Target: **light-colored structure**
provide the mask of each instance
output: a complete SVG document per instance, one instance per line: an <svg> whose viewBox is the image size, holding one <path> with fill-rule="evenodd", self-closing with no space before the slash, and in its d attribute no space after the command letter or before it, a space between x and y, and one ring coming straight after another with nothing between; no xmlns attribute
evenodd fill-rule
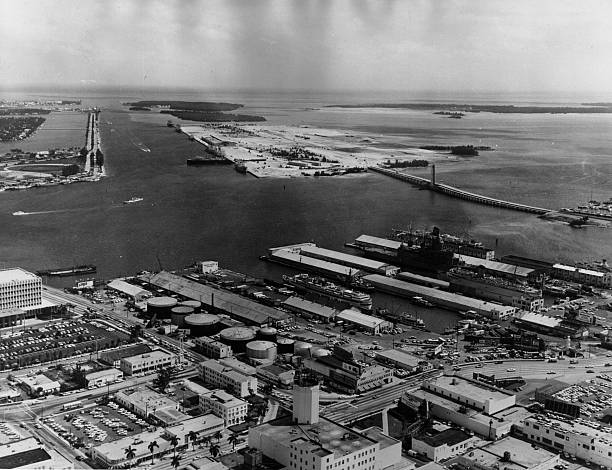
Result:
<svg viewBox="0 0 612 470"><path fill-rule="evenodd" d="M606 468L612 468L612 428L607 426L581 419L563 421L555 418L535 415L526 419L520 429L522 435L527 439L540 445L548 447L557 451L561 451L596 465Z"/></svg>
<svg viewBox="0 0 612 470"><path fill-rule="evenodd" d="M188 444L191 442L189 438L190 433L194 432L197 438L196 442L207 436L211 436L217 432L222 432L224 428L224 420L221 418L213 414L206 414L193 418L184 420L177 424L166 428L165 433L165 437L169 439L173 436L176 436L181 444Z"/></svg>
<svg viewBox="0 0 612 470"><path fill-rule="evenodd" d="M151 453L148 448L149 443L156 441L159 447L154 450L154 456L159 456L171 451L173 447L169 441L163 438L165 431L164 429L159 429L152 432L143 432L135 436L128 436L112 442L104 443L91 449L92 458L110 468L115 468L129 462L132 466L151 458ZM127 459L125 453L125 449L131 446L135 453L135 457L131 459Z"/></svg>
<svg viewBox="0 0 612 470"><path fill-rule="evenodd" d="M234 354L230 346L215 340L207 336L203 336L201 337L195 338L194 342L197 350L199 352L207 357L215 359L220 359L230 357Z"/></svg>
<svg viewBox="0 0 612 470"><path fill-rule="evenodd" d="M438 432L429 432L417 435L412 437L412 450L427 457L435 462L439 462L454 457L463 453L467 450L474 447L480 439L459 429L449 428Z"/></svg>
<svg viewBox="0 0 612 470"><path fill-rule="evenodd" d="M425 382L422 385L424 389L470 407L487 414L493 414L515 405L516 400L516 396L496 388L487 386L479 382L468 380L464 378L453 376L442 376Z"/></svg>
<svg viewBox="0 0 612 470"><path fill-rule="evenodd" d="M256 368L236 359L235 357L224 358L217 361L222 365L230 368L237 372L242 374L251 376L256 374Z"/></svg>
<svg viewBox="0 0 612 470"><path fill-rule="evenodd" d="M300 254L314 258L331 262L365 271L381 274L388 276L392 276L396 274L400 271L399 267L390 265L386 263L366 258L315 246L307 243L300 250Z"/></svg>
<svg viewBox="0 0 612 470"><path fill-rule="evenodd" d="M334 319L338 313L338 310L318 303L309 301L296 296L292 296L283 302L283 304L287 309L300 315L308 319L312 318L323 322L328 323Z"/></svg>
<svg viewBox="0 0 612 470"><path fill-rule="evenodd" d="M198 364L197 368L199 373L204 382L213 386L229 391L234 395L241 398L247 397L253 392L257 391L257 378L238 372L233 368L223 364L216 360L211 359Z"/></svg>
<svg viewBox="0 0 612 470"><path fill-rule="evenodd" d="M369 315L365 314L353 309L347 309L342 311L337 315L336 320L341 320L346 323L353 325L370 333L380 333L392 328L391 323L382 319Z"/></svg>
<svg viewBox="0 0 612 470"><path fill-rule="evenodd" d="M599 287L609 288L612 287L612 272L603 272L566 265L560 264L553 265L551 276L555 277L555 278L589 285Z"/></svg>
<svg viewBox="0 0 612 470"><path fill-rule="evenodd" d="M90 373L85 376L87 387L99 387L104 386L108 384L113 383L123 378L123 372L119 370L113 368Z"/></svg>
<svg viewBox="0 0 612 470"><path fill-rule="evenodd" d="M319 408L320 390L319 385L303 385L295 384L293 388L293 422L303 424L317 424L319 421Z"/></svg>
<svg viewBox="0 0 612 470"><path fill-rule="evenodd" d="M116 279L107 284L107 289L117 292L128 297L135 302L140 302L151 296L152 294L138 286L129 283L121 279Z"/></svg>
<svg viewBox="0 0 612 470"><path fill-rule="evenodd" d="M511 437L507 437L498 441L489 444L484 447L470 450L458 458L458 463L464 468L469 468L475 470L489 470L493 469L516 470L554 470L561 462L559 455L552 453L540 448L534 447L523 441Z"/></svg>
<svg viewBox="0 0 612 470"><path fill-rule="evenodd" d="M20 268L13 268L11 269L0 270L0 310L15 308L35 307L42 305L42 279L36 275Z"/></svg>
<svg viewBox="0 0 612 470"><path fill-rule="evenodd" d="M104 351L100 353L100 361L116 368L120 367L121 359L150 352L151 348L147 345L143 343L137 343L129 346Z"/></svg>
<svg viewBox="0 0 612 470"><path fill-rule="evenodd" d="M30 396L35 396L47 395L60 392L60 383L42 374L37 374L32 376L21 376L17 378L20 384Z"/></svg>
<svg viewBox="0 0 612 470"><path fill-rule="evenodd" d="M223 419L226 427L239 424L245 421L248 411L248 406L247 402L232 395L222 390L213 390L199 396L199 407L202 412L211 412L215 415Z"/></svg>
<svg viewBox="0 0 612 470"><path fill-rule="evenodd" d="M391 349L389 350L381 351L376 353L376 359L385 364L389 364L401 368L410 372L421 372L433 369L433 365L421 357L410 354L399 349Z"/></svg>
<svg viewBox="0 0 612 470"><path fill-rule="evenodd" d="M170 409L174 410L178 410L179 404L175 401L147 387L143 386L135 389L127 389L118 391L115 396L115 400L127 409L132 411L139 416L146 418L156 413L156 412Z"/></svg>
<svg viewBox="0 0 612 470"><path fill-rule="evenodd" d="M174 367L177 363L177 356L173 354L160 350L153 350L151 352L124 358L120 360L120 367L125 375L143 375L154 372L161 368Z"/></svg>
<svg viewBox="0 0 612 470"><path fill-rule="evenodd" d="M283 386L288 386L293 384L295 375L295 370L290 368L285 368L275 364L270 365L265 365L257 367L257 374L264 378L277 384Z"/></svg>
<svg viewBox="0 0 612 470"><path fill-rule="evenodd" d="M464 267L484 273L489 273L496 276L519 280L535 280L539 274L537 270L521 266L505 263L464 255L455 255L459 262L459 265Z"/></svg>
<svg viewBox="0 0 612 470"><path fill-rule="evenodd" d="M74 469L74 465L53 449L46 448L33 437L29 437L24 439L0 445L0 468L5 469L28 470L52 470L61 469L70 470Z"/></svg>

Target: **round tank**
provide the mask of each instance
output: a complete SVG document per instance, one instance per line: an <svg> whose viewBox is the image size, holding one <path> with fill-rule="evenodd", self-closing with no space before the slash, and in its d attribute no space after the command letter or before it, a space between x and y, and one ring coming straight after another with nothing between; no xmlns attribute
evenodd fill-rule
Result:
<svg viewBox="0 0 612 470"><path fill-rule="evenodd" d="M318 358L331 355L331 351L328 351L330 350L323 348L322 348L312 351L312 357L317 358Z"/></svg>
<svg viewBox="0 0 612 470"><path fill-rule="evenodd" d="M266 341L276 342L278 330L276 328L270 327L265 327L260 329L257 335L257 338L261 340Z"/></svg>
<svg viewBox="0 0 612 470"><path fill-rule="evenodd" d="M294 354L302 356L308 356L312 347L312 344L305 342L301 341L297 341L294 345Z"/></svg>
<svg viewBox="0 0 612 470"><path fill-rule="evenodd" d="M293 353L294 349L295 340L289 338L283 337L278 337L277 339L278 353L281 354Z"/></svg>
<svg viewBox="0 0 612 470"><path fill-rule="evenodd" d="M247 327L232 327L222 330L220 333L220 341L230 346L235 353L241 352L245 352L246 348L246 344L254 340L256 335L252 329Z"/></svg>
<svg viewBox="0 0 612 470"><path fill-rule="evenodd" d="M187 301L180 302L179 305L181 306L190 307L193 309L194 313L200 313L202 306L201 302L196 300L185 300Z"/></svg>
<svg viewBox="0 0 612 470"><path fill-rule="evenodd" d="M185 324L185 317L189 316L194 312L193 308L187 306L179 305L172 308L171 311L171 322L176 325L180 328L184 328Z"/></svg>
<svg viewBox="0 0 612 470"><path fill-rule="evenodd" d="M151 317L155 315L158 319L170 318L171 314L171 309L177 305L178 301L171 297L164 296L162 297L154 297L147 300L147 312Z"/></svg>
<svg viewBox="0 0 612 470"><path fill-rule="evenodd" d="M252 359L263 359L273 361L276 357L277 353L277 349L276 345L272 342L268 341L256 340L258 341L252 341L246 344L246 348L247 356Z"/></svg>
<svg viewBox="0 0 612 470"><path fill-rule="evenodd" d="M206 314L199 313L201 314L192 314L187 316L184 321L185 327L190 329L190 335L195 337L215 335L219 329L219 319L218 315Z"/></svg>

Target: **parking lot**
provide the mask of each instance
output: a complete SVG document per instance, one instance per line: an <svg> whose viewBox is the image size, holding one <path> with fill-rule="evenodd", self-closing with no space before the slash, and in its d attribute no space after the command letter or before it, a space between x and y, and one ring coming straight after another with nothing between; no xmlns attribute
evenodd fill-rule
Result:
<svg viewBox="0 0 612 470"><path fill-rule="evenodd" d="M74 447L86 446L90 444L96 446L106 442L111 442L121 438L139 433L144 429L149 426L147 422L141 419L131 412L113 402L106 405L93 406L82 410L68 411L52 418L45 419L45 423L58 435L65 439Z"/></svg>
<svg viewBox="0 0 612 470"><path fill-rule="evenodd" d="M4 444L20 440L23 438L21 434L15 427L8 423L0 422L0 444Z"/></svg>

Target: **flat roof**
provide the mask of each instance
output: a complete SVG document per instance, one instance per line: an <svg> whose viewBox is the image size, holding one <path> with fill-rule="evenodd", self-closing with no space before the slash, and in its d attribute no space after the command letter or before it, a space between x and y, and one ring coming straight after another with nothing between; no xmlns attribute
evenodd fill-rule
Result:
<svg viewBox="0 0 612 470"><path fill-rule="evenodd" d="M283 302L284 305L295 308L302 311L326 318L332 318L336 316L338 312L336 309L313 302L306 300L296 296L292 296Z"/></svg>
<svg viewBox="0 0 612 470"><path fill-rule="evenodd" d="M507 274L510 274L521 277L527 277L535 272L536 270L529 268L495 261L487 260L475 257L464 255L455 255L458 257L459 261L471 266L482 267L489 270Z"/></svg>
<svg viewBox="0 0 612 470"><path fill-rule="evenodd" d="M245 375L255 375L256 371L256 368L236 359L235 357L229 357L223 358L218 360L221 365L227 366Z"/></svg>
<svg viewBox="0 0 612 470"><path fill-rule="evenodd" d="M174 355L158 349L148 352L144 353L135 355L133 356L125 357L121 360L131 363L146 359L152 360L157 359L163 359L173 357Z"/></svg>
<svg viewBox="0 0 612 470"><path fill-rule="evenodd" d="M402 242L387 239L368 235L362 234L355 240L356 243L360 244L376 245L388 249L394 250L398 250L402 244Z"/></svg>
<svg viewBox="0 0 612 470"><path fill-rule="evenodd" d="M218 360L213 359L209 359L200 363L202 367L206 367L210 369L214 370L235 381L239 382L243 382L250 379L250 377L237 371L233 368L229 366L221 364Z"/></svg>
<svg viewBox="0 0 612 470"><path fill-rule="evenodd" d="M388 350L376 352L376 357L378 357L396 362L409 367L417 367L419 363L424 361L424 359L420 357L410 354L398 349L390 349Z"/></svg>
<svg viewBox="0 0 612 470"><path fill-rule="evenodd" d="M352 309L347 309L340 312L337 316L337 318L354 323L368 327L372 328L377 326L385 322L385 320L362 313Z"/></svg>
<svg viewBox="0 0 612 470"><path fill-rule="evenodd" d="M534 312L524 312L517 317L518 320L531 323L538 325L547 327L552 328L559 326L562 320L558 318Z"/></svg>
<svg viewBox="0 0 612 470"><path fill-rule="evenodd" d="M134 297L142 295L150 294L149 292L142 288L129 283L123 280L119 279L115 279L109 283L107 287L121 292Z"/></svg>
<svg viewBox="0 0 612 470"><path fill-rule="evenodd" d="M465 397L469 397L478 401L483 402L487 400L503 400L513 396L494 389L483 384L472 382L458 376L448 376L444 375L428 381L430 384L449 390L457 394Z"/></svg>
<svg viewBox="0 0 612 470"><path fill-rule="evenodd" d="M185 420L175 425L166 428L167 431L177 436L186 436L192 431L198 433L204 430L210 429L212 427L223 426L225 421L221 418L211 413L204 415Z"/></svg>
<svg viewBox="0 0 612 470"><path fill-rule="evenodd" d="M432 447L438 447L444 445L453 446L469 439L473 436L459 429L453 428L449 428L440 432L428 432L415 436L416 439L421 441Z"/></svg>
<svg viewBox="0 0 612 470"><path fill-rule="evenodd" d="M506 451L510 453L510 462L504 462L504 467L514 470L515 468L528 469L534 468L550 460L554 460L559 459L558 455L539 447L535 447L528 443L512 437L505 437L481 448L471 450L469 459L474 461L494 468Z"/></svg>
<svg viewBox="0 0 612 470"><path fill-rule="evenodd" d="M290 317L287 313L250 300L233 293L206 285L163 271L154 275L141 275L140 279L188 298L202 302L206 306L213 306L228 313L229 315L251 324L263 324L268 322L270 318L275 321L283 321Z"/></svg>
<svg viewBox="0 0 612 470"><path fill-rule="evenodd" d="M12 268L0 270L0 284L7 283L13 281L20 281L35 280L37 279L42 281L40 277L32 273L21 268Z"/></svg>
<svg viewBox="0 0 612 470"><path fill-rule="evenodd" d="M339 264L302 255L298 253L281 249L271 253L271 258L298 264L306 268L312 268L334 274L346 276L352 276L361 272L359 269Z"/></svg>
<svg viewBox="0 0 612 470"><path fill-rule="evenodd" d="M449 282L438 279L420 275L410 272L399 272L396 277L400 279L411 281L418 281L433 284L439 287L443 288L447 288L451 285Z"/></svg>
<svg viewBox="0 0 612 470"><path fill-rule="evenodd" d="M203 394L202 395L207 397L212 400L216 401L223 404L227 406L236 406L241 405L247 403L245 401L234 396L221 389L216 389L218 390L209 391Z"/></svg>
<svg viewBox="0 0 612 470"><path fill-rule="evenodd" d="M598 271L582 268L566 265L560 264L556 264L552 266L555 269L559 269L572 272L577 272L591 276L600 277L604 277L605 273Z"/></svg>
<svg viewBox="0 0 612 470"><path fill-rule="evenodd" d="M20 308L16 307L15 308L11 308L5 309L0 310L0 318L10 317L23 315L24 314L24 310Z"/></svg>
<svg viewBox="0 0 612 470"><path fill-rule="evenodd" d="M139 405L142 407L148 407L152 412L155 408L159 409L178 406L177 402L147 387L140 387L130 392L124 390L118 391L116 395L124 397L128 401L135 405Z"/></svg>
<svg viewBox="0 0 612 470"><path fill-rule="evenodd" d="M156 441L160 447L155 451L160 453L171 448L170 442L162 437L165 432L165 428L161 428L152 432L145 431L134 436L127 436L112 442L104 443L94 448L99 454L104 455L107 460L112 461L126 461L124 449L131 446L135 453L135 459L147 455L151 455L147 446L151 442Z"/></svg>
<svg viewBox="0 0 612 470"><path fill-rule="evenodd" d="M357 265L366 269L377 271L383 270L386 268L395 268L387 263L386 263L337 251L327 249L315 246L305 246L300 251L300 252L313 257L318 258L322 257L335 259L339 264L350 263L353 265Z"/></svg>
<svg viewBox="0 0 612 470"><path fill-rule="evenodd" d="M85 376L88 380L94 379L99 377L103 377L109 375L114 375L119 374L122 372L118 370L113 368L109 368L111 369L106 369L90 373Z"/></svg>
<svg viewBox="0 0 612 470"><path fill-rule="evenodd" d="M140 354L146 353L151 351L151 348L147 345L143 343L138 343L133 345L122 348L117 350L105 351L101 353L101 359L108 363L112 363L116 361L120 360L126 357L131 357Z"/></svg>
<svg viewBox="0 0 612 470"><path fill-rule="evenodd" d="M433 288L424 286L377 274L364 276L365 280L371 283L375 286L380 285L394 288L404 292L407 295L411 295L422 296L431 298L433 302L440 301L445 301L459 306L467 310L480 310L490 312L501 312L514 311L514 307L499 304L485 301L462 295L448 292Z"/></svg>
<svg viewBox="0 0 612 470"><path fill-rule="evenodd" d="M51 455L42 448L36 448L0 457L0 468L5 469L19 468L33 465L47 460L51 460Z"/></svg>

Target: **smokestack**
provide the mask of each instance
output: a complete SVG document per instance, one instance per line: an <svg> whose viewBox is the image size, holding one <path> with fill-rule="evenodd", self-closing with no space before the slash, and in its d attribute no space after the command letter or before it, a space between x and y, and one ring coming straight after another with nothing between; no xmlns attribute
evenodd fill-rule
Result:
<svg viewBox="0 0 612 470"><path fill-rule="evenodd" d="M435 168L435 164L432 164L431 171L431 185L434 186L436 185L436 179Z"/></svg>

